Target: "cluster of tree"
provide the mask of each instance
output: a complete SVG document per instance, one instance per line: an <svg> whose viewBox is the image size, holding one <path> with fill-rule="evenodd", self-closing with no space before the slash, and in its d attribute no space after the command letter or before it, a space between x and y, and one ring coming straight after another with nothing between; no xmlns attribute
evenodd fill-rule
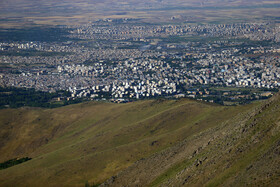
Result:
<svg viewBox="0 0 280 187"><path fill-rule="evenodd" d="M16 108L24 106L37 107L53 108L62 106L75 103L78 103L82 101L81 99L71 100L67 101L66 97L70 97L70 92L66 91L60 91L53 93L38 91L32 88L25 88L5 87L0 87L0 108L10 107L12 108ZM62 98L60 102L55 101L56 98Z"/></svg>
<svg viewBox="0 0 280 187"><path fill-rule="evenodd" d="M20 164L29 160L31 160L31 158L27 157L23 157L25 158L17 159L12 159L2 163L0 163L0 170L8 168L18 164Z"/></svg>
<svg viewBox="0 0 280 187"><path fill-rule="evenodd" d="M0 56L20 56L24 57L37 56L61 56L66 55L71 53L61 52L51 52L43 51L39 51L32 49L28 49L22 50L22 49L20 50L12 50L4 51L0 51Z"/></svg>
<svg viewBox="0 0 280 187"><path fill-rule="evenodd" d="M71 39L67 37L69 29L62 28L44 27L39 28L35 27L34 28L22 29L5 29L7 30L1 29L0 32L0 40L1 42L14 41L32 41L49 42L66 41L71 40Z"/></svg>

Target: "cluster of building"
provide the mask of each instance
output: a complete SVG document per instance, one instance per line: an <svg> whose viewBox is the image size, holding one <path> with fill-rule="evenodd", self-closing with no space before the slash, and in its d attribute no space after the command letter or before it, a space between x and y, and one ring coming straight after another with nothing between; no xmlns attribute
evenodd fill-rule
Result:
<svg viewBox="0 0 280 187"><path fill-rule="evenodd" d="M214 24L194 25L190 24L184 25L149 25L151 24L143 25L128 24L114 25L108 23L106 24L93 23L82 25L68 27L75 30L71 32L73 38L88 39L111 40L126 40L143 41L149 38L157 37L172 36L183 36L187 35L192 36L217 37L225 36L230 37L240 36L249 38L253 40L273 40L277 42L280 41L280 37L279 33L280 29L279 26L267 23L252 23L230 24Z"/></svg>
<svg viewBox="0 0 280 187"><path fill-rule="evenodd" d="M258 24L254 23L222 25L164 25L156 26L148 25L140 26L129 24L114 25L110 23L104 25L99 23L73 27L69 37L83 39L83 42L68 41L60 43L52 42L24 42L0 43L0 51L32 50L49 53L55 52L54 55L29 56L11 55L0 55L0 64L6 68L0 68L0 86L9 86L33 88L44 91L53 92L60 90L69 90L73 98L79 97L125 99L136 99L163 96L168 97L180 97L184 96L193 97L197 95L211 95L211 91L202 88L206 86L245 87L273 89L280 87L280 47L278 43L278 28L264 23ZM177 38L167 40L165 36L184 36L187 35L206 37L212 36L221 37L214 40L200 41L177 41ZM227 39L229 37L242 38L248 38L256 40L269 40L273 37L271 43L265 43L261 46L257 45L249 40ZM191 87L201 87L194 92ZM136 48L130 48L133 44Z"/></svg>
<svg viewBox="0 0 280 187"><path fill-rule="evenodd" d="M187 71L187 76L196 78L189 80L191 84L198 83L203 84L207 84L236 87L244 87L267 88L274 88L280 86L280 66L279 68L280 61L279 57L274 57L263 58L258 61L242 56L236 55L241 51L233 47L232 49L224 50L220 53L203 54L200 60L197 60L197 65L201 68L195 68L191 70Z"/></svg>
<svg viewBox="0 0 280 187"><path fill-rule="evenodd" d="M182 86L186 87L190 87L194 85L208 85L219 86L242 87L269 88L275 88L280 86L280 60L278 56L270 57L261 56L257 61L240 54L240 49L235 47L225 50L208 53L198 53L178 55L174 55L167 59L163 56L160 56L156 59L131 59L123 61L118 61L113 63L97 62L91 65L75 64L71 64L58 65L55 69L31 71L26 73L2 75L1 84L20 87L31 87L45 91L68 90L72 92L72 97L81 97L85 96L93 98L102 96L106 92L106 96L112 98L141 98L161 96L174 96L180 94L187 94L191 95L193 93L185 93L181 88ZM264 50L271 53L271 48L267 50L261 48L247 49L250 54L256 54L255 51Z"/></svg>

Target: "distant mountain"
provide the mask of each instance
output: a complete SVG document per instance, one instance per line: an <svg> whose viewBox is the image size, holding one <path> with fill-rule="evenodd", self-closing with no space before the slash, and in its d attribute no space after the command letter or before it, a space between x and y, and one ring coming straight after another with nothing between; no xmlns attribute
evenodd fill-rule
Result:
<svg viewBox="0 0 280 187"><path fill-rule="evenodd" d="M231 107L205 103L185 99L179 100L150 100L121 104L93 102L79 104L53 109L25 108L0 110L0 162L3 163L10 159L27 157L32 159L9 168L0 170L0 186L83 186L87 184L93 185L104 183L100 186L179 186L183 185L192 186L221 186L270 185L276 185L279 181L280 119L280 98L278 94L269 100L248 105Z"/></svg>
<svg viewBox="0 0 280 187"><path fill-rule="evenodd" d="M72 8L77 7L82 8L95 9L97 10L101 8L111 9L126 8L131 8L135 9L140 8L146 8L150 7L157 8L161 6L171 6L169 5L178 6L213 6L217 7L224 6L233 6L233 5L237 6L250 5L255 4L253 5L267 4L280 3L276 0L267 1L259 0L186 0L145 0L141 1L137 0L122 0L118 1L112 0L63 0L59 1L55 0L49 0L45 1L41 0L36 1L32 0L2 0L1 3L2 8L13 8L17 7L19 8L23 6L33 8L44 8L54 6L52 7L59 6L66 8ZM84 6L87 5L87 7ZM10 10L5 10L8 11Z"/></svg>
<svg viewBox="0 0 280 187"><path fill-rule="evenodd" d="M261 20L268 17L279 17L279 13L278 9L280 5L279 1L275 0L266 1L260 0L174 0L145 0L141 1L137 0L121 0L119 1L113 0L49 0L45 1L41 0L1 0L0 5L0 27L8 28L13 27L19 27L49 25L69 25L87 23L95 20L107 18L135 18L142 19L147 22L154 22L154 23L170 21L170 17L175 16L189 16L201 18L206 22L210 20L207 18L212 18L214 22L222 20L226 18L226 22L240 19L245 20Z"/></svg>

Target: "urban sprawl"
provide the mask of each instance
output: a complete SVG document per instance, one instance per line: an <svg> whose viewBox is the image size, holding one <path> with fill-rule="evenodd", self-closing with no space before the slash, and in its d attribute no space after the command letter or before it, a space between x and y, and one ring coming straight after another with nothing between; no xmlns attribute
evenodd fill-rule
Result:
<svg viewBox="0 0 280 187"><path fill-rule="evenodd" d="M271 95L270 90L280 88L280 24L271 23L210 24L200 25L195 24L163 25L138 24L135 20L125 19L104 19L84 25L62 27L67 31L67 40L58 42L47 42L29 41L21 42L9 41L0 43L0 62L1 66L0 75L0 86L24 87L49 92L64 90L71 92L71 97L66 99L84 98L126 101L130 100L155 97L189 97L212 102L218 94L213 88L235 88L239 91L223 91L222 96L228 96L227 100L234 101L240 98L256 99ZM241 92L244 87L264 91L245 94ZM34 55L23 55L27 52Z"/></svg>

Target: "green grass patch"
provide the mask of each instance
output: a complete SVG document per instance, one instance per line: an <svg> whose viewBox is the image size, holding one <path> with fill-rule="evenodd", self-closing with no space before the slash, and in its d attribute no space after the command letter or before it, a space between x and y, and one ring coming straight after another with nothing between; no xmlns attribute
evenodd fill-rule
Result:
<svg viewBox="0 0 280 187"><path fill-rule="evenodd" d="M168 169L168 170L163 173L152 182L149 186L152 187L157 186L165 182L170 178L174 177L177 173L181 171L185 168L189 166L193 163L196 158L194 157L195 158L185 160L176 164Z"/></svg>
<svg viewBox="0 0 280 187"><path fill-rule="evenodd" d="M31 158L25 157L23 158L18 159L16 158L17 159L12 159L2 163L0 163L0 170L8 168L13 166L16 165L20 164L29 160L31 160Z"/></svg>

